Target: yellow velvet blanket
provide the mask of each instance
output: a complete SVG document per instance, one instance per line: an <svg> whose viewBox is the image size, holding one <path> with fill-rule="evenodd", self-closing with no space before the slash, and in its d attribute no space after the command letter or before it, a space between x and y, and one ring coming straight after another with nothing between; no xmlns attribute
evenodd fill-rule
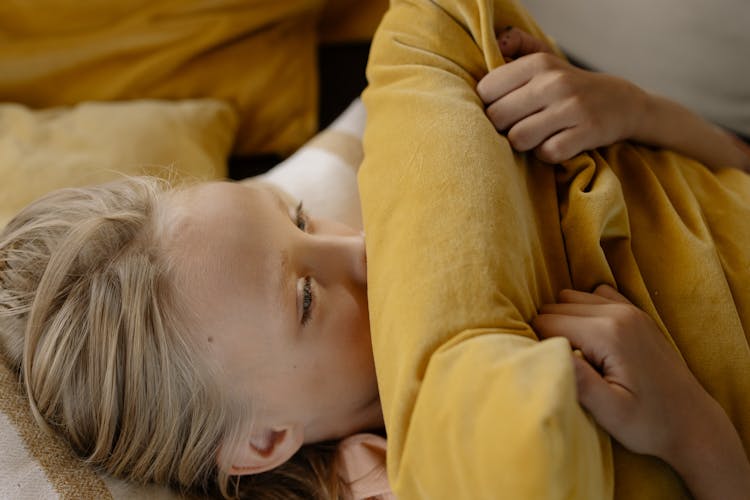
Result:
<svg viewBox="0 0 750 500"><path fill-rule="evenodd" d="M368 112L364 162L359 175L368 256L370 309L374 349L388 438L388 474L398 499L569 498L670 499L690 496L678 476L660 460L627 452L601 432L577 404L569 346L562 338L538 343L528 324L541 304L551 302L563 286L589 291L599 283L611 283L656 319L705 388L727 411L747 447L750 443L750 353L746 331L750 324L750 177L730 168L714 173L682 156L625 143L580 155L558 167L541 164L529 156L515 154L487 119L475 89L478 79L503 61L495 40L495 29L512 24L540 36L537 26L514 0L394 0L375 38L368 71L370 85L364 97Z"/></svg>

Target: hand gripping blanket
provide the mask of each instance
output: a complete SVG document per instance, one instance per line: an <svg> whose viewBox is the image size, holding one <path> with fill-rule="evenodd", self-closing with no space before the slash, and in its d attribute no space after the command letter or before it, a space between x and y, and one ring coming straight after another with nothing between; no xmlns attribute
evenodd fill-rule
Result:
<svg viewBox="0 0 750 500"><path fill-rule="evenodd" d="M601 282L613 285L653 317L703 385L728 413L746 446L750 443L750 353L746 332L750 325L750 177L731 168L714 172L678 154L624 143L580 155L556 167L512 151L506 139L494 130L475 91L476 82L504 60L494 38L497 29L510 24L543 36L519 4L511 0L394 0L375 37L368 70L369 86L364 96L368 114L364 163L358 175L367 243L372 337L388 439L388 476L398 499L571 498L665 499L690 497L678 476L659 459L629 453L609 438L577 404L569 344L563 338L538 342L528 323L542 304L552 302L564 286L589 291Z"/></svg>

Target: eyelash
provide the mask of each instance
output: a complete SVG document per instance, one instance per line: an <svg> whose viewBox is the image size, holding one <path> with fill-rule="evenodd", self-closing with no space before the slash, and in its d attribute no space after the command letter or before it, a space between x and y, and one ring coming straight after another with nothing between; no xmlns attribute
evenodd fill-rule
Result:
<svg viewBox="0 0 750 500"><path fill-rule="evenodd" d="M304 232L306 230L308 222L307 221L307 215L303 208L303 204L304 203L300 202L295 211L295 223L298 228Z"/></svg>
<svg viewBox="0 0 750 500"><path fill-rule="evenodd" d="M313 295L312 290L311 279L309 276L304 278L303 295L303 308L302 319L301 321L303 326L307 324L311 318L312 307L313 303Z"/></svg>
<svg viewBox="0 0 750 500"><path fill-rule="evenodd" d="M301 322L303 326L307 324L310 321L313 307L314 297L312 287L311 278L308 276L304 278L303 292L302 317ZM308 224L307 216L303 208L303 203L300 202L295 211L295 224L301 231L305 232Z"/></svg>

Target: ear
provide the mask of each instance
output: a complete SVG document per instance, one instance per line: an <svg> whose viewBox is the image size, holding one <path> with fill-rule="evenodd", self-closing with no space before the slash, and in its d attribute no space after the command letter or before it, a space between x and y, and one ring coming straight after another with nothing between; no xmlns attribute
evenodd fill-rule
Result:
<svg viewBox="0 0 750 500"><path fill-rule="evenodd" d="M301 425L291 424L275 428L254 429L247 442L243 443L237 443L223 442L220 449L217 459L220 467L230 465L228 471L229 475L237 475L258 474L272 469L282 464L291 458L300 448L304 442L304 431Z"/></svg>

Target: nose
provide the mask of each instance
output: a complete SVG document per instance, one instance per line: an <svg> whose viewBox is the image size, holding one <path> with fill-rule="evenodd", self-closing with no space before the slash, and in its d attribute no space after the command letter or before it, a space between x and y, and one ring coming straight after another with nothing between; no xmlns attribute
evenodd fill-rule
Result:
<svg viewBox="0 0 750 500"><path fill-rule="evenodd" d="M324 281L346 281L356 286L365 286L367 282L366 251L363 234L350 234L348 235L329 235L317 237L314 267L318 267L317 279Z"/></svg>

